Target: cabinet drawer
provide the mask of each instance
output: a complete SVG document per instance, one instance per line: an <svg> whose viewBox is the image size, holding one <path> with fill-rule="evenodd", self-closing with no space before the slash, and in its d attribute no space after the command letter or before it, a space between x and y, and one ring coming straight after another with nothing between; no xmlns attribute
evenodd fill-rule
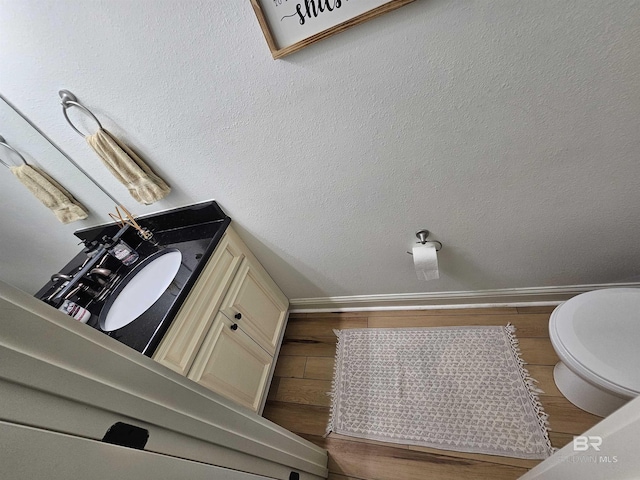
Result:
<svg viewBox="0 0 640 480"><path fill-rule="evenodd" d="M260 405L263 393L269 378L270 369L273 359L243 331L239 328L231 330L233 323L222 314L218 314L215 319L187 376L203 386L256 411Z"/></svg>
<svg viewBox="0 0 640 480"><path fill-rule="evenodd" d="M247 256L242 262L225 298L222 303L221 310L230 320L237 323L246 333L269 353L274 354L285 321L288 304L285 297L259 264Z"/></svg>
<svg viewBox="0 0 640 480"><path fill-rule="evenodd" d="M205 267L163 339L153 357L158 362L183 375L187 374L202 343L219 309L222 300L245 254L232 237L227 231L221 240L214 253L207 263Z"/></svg>

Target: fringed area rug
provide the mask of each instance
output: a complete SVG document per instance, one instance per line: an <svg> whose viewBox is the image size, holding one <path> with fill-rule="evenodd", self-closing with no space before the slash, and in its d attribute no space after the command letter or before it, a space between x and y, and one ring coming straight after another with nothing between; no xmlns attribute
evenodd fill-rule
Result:
<svg viewBox="0 0 640 480"><path fill-rule="evenodd" d="M331 416L327 432L394 443L418 445L442 449L532 459L545 459L553 453L547 430L547 417L537 397L540 392L534 385L534 381L524 368L513 326L381 329L360 329L336 331L338 342L332 396Z"/></svg>

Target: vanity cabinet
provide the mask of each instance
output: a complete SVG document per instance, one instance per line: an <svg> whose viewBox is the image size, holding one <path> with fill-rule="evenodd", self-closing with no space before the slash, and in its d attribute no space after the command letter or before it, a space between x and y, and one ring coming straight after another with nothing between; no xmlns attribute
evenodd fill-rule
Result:
<svg viewBox="0 0 640 480"><path fill-rule="evenodd" d="M232 228L228 227L223 237L205 267L153 356L156 361L216 392L256 411L261 407L268 388L274 361L285 325L288 307L288 300Z"/></svg>

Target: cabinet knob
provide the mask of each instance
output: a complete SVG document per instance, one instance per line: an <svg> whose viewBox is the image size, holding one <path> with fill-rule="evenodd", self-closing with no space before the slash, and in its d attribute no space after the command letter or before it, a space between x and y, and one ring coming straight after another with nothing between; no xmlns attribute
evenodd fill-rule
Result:
<svg viewBox="0 0 640 480"><path fill-rule="evenodd" d="M238 314L235 314L234 318L238 319L239 321L242 317L242 314L240 313L236 313Z"/></svg>
<svg viewBox="0 0 640 480"><path fill-rule="evenodd" d="M230 326L230 329L234 331L238 329L238 325L236 324L234 324Z"/></svg>

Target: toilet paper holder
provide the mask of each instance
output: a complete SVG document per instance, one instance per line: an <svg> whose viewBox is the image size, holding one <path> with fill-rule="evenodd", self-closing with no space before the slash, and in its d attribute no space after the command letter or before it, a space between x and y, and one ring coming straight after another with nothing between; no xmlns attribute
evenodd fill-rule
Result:
<svg viewBox="0 0 640 480"><path fill-rule="evenodd" d="M430 243L436 244L436 252L440 251L443 247L443 245L440 241L434 240L427 240L430 234L429 230L423 229L417 232L416 233L416 237L420 240L417 243L425 244ZM413 255L412 252L407 251L408 254Z"/></svg>

